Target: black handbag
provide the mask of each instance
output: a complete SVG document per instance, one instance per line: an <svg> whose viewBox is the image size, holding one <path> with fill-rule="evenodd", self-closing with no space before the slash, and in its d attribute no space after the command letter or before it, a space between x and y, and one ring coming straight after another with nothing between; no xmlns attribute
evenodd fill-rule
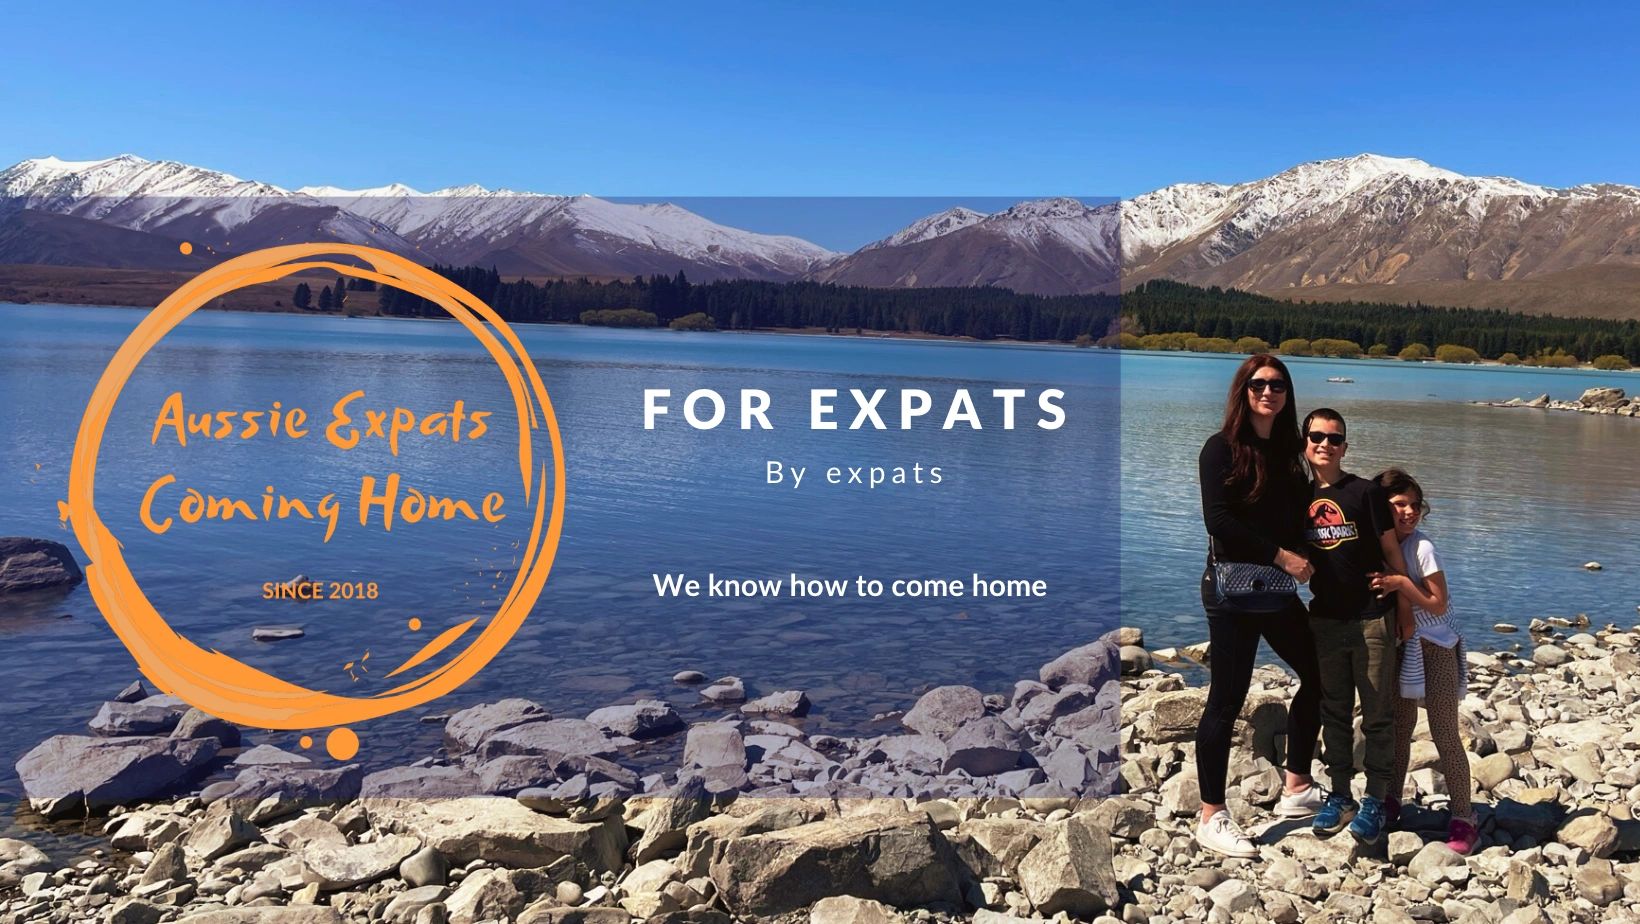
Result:
<svg viewBox="0 0 1640 924"><path fill-rule="evenodd" d="M1242 562L1226 562L1216 559L1211 538L1209 542L1208 572L1213 598L1219 608L1242 614L1272 614L1284 611L1296 601L1298 591L1297 580L1280 567Z"/></svg>

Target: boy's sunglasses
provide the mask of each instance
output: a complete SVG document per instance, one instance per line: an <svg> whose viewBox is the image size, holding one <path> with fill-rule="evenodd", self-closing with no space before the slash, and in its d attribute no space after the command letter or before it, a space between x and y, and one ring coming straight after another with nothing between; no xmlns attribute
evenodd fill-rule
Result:
<svg viewBox="0 0 1640 924"><path fill-rule="evenodd" d="M1313 444L1319 445L1324 441L1333 446L1341 446L1345 443L1346 439L1345 434L1335 433L1328 433L1320 431L1309 431L1306 435L1309 441Z"/></svg>
<svg viewBox="0 0 1640 924"><path fill-rule="evenodd" d="M1249 380L1248 387L1254 394L1261 394L1268 388L1272 393L1279 394L1287 393L1288 385L1286 380L1278 378L1262 379L1254 378Z"/></svg>

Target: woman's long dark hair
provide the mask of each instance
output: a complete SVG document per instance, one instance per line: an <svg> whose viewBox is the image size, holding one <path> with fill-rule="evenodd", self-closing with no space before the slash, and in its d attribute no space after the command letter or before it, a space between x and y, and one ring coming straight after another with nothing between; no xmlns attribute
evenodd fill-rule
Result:
<svg viewBox="0 0 1640 924"><path fill-rule="evenodd" d="M1254 354L1241 364L1232 380L1221 430L1232 449L1232 469L1226 480L1226 486L1245 486L1244 496L1250 501L1258 500L1276 479L1303 480L1302 445L1296 412L1296 395L1292 378L1283 362L1270 354ZM1255 438L1248 395L1248 384L1257 370L1271 368L1279 372L1288 385L1285 404L1274 422L1268 444L1268 452L1262 452L1252 443Z"/></svg>

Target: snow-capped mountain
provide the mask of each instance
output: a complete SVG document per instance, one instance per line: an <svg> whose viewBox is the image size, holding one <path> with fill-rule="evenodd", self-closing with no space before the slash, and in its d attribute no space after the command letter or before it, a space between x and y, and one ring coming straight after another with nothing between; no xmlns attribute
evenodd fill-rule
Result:
<svg viewBox="0 0 1640 924"><path fill-rule="evenodd" d="M1368 155L1303 164L1266 179L1235 185L1181 183L1122 203L1122 251L1127 283L1163 277L1206 285L1225 285L1263 291L1345 284L1394 284L1466 280L1515 280L1596 264L1640 264L1640 188L1608 185L1556 189L1499 177L1469 177L1416 160Z"/></svg>
<svg viewBox="0 0 1640 924"><path fill-rule="evenodd" d="M695 279L746 278L791 279L836 256L831 251L795 237L754 233L723 226L671 204L624 205L588 196L558 196L461 186L423 194L401 183L358 191L320 185L291 190L185 164L122 155L102 161L65 161L50 157L24 161L0 173L0 200L7 208L75 217L157 235L174 245L183 240L207 245L219 254L299 240L333 240L377 246L431 262L495 265L504 272L605 275L685 271ZM66 239L58 250L68 258L123 266L123 259L87 246L80 254Z"/></svg>
<svg viewBox="0 0 1640 924"><path fill-rule="evenodd" d="M397 184L365 190L343 190L332 187L304 187L299 191L395 230L420 248L455 263L495 263L506 271L615 275L684 269L694 278L795 278L838 254L796 237L753 233L720 225L670 203L622 204L593 197L533 194L468 185L421 193Z"/></svg>
<svg viewBox="0 0 1640 924"><path fill-rule="evenodd" d="M957 208L921 220L899 232L818 270L812 278L833 283L882 287L912 287L993 285L1030 293L1055 294L1116 290L1120 277L1117 205L1090 206L1072 198L1025 201L991 216Z"/></svg>
<svg viewBox="0 0 1640 924"><path fill-rule="evenodd" d="M1367 154L1302 164L1270 177L1237 184L1181 183L1111 205L1091 206L1070 198L1027 201L990 215L959 207L938 212L844 257L796 237L754 233L718 224L672 204L621 204L589 196L560 196L462 186L422 193L400 183L358 191L318 185L292 190L194 166L125 155L100 161L27 160L0 172L0 261L177 268L176 243L186 239L210 251L181 262L192 267L229 253L295 240L335 240L371 244L427 262L492 265L507 273L613 276L684 271L692 278L807 279L872 286L1002 286L1042 294L1115 290L1157 277L1278 294L1425 298L1445 304L1510 303L1503 291L1531 279L1535 300L1573 274L1584 291L1606 292L1620 276L1640 295L1640 189L1612 184L1554 189L1507 178L1466 176L1413 159Z"/></svg>

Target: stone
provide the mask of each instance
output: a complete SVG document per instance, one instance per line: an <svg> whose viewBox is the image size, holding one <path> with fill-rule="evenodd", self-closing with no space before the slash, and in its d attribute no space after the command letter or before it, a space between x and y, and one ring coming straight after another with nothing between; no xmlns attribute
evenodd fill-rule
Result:
<svg viewBox="0 0 1640 924"><path fill-rule="evenodd" d="M948 774L961 770L973 776L988 776L1014 769L1025 751L1018 734L1002 719L992 716L973 720L961 727L947 742L948 752L941 771Z"/></svg>
<svg viewBox="0 0 1640 924"><path fill-rule="evenodd" d="M539 703L519 698L507 698L494 703L477 705L454 713L445 724L444 736L453 747L462 751L473 750L492 734L526 723L551 720L550 714Z"/></svg>
<svg viewBox="0 0 1640 924"><path fill-rule="evenodd" d="M1518 860L1510 859L1504 878L1504 891L1507 898L1518 903L1542 903L1550 898L1550 889L1544 876L1530 865Z"/></svg>
<svg viewBox="0 0 1640 924"><path fill-rule="evenodd" d="M955 906L962 902L954 851L925 813L886 814L878 813L817 821L782 830L731 838L719 843L710 862L710 878L726 908L734 915L777 915L805 908L828 896L842 894L905 905L942 903Z"/></svg>
<svg viewBox="0 0 1640 924"><path fill-rule="evenodd" d="M1187 816L1199 811L1201 803L1199 791L1199 783L1196 768L1192 765L1184 768L1162 783L1160 789L1161 805L1165 813L1171 817Z"/></svg>
<svg viewBox="0 0 1640 924"><path fill-rule="evenodd" d="M334 846L345 846L348 842L346 835L333 823L312 815L304 815L298 818L279 824L266 830L263 835L267 841L293 850L317 845Z"/></svg>
<svg viewBox="0 0 1640 924"><path fill-rule="evenodd" d="M103 924L158 924L165 915L166 909L145 900L134 898L129 898L112 905Z"/></svg>
<svg viewBox="0 0 1640 924"><path fill-rule="evenodd" d="M15 769L33 808L48 817L127 804L162 795L190 779L214 757L219 747L214 739L175 739L159 737L102 738L59 734L39 743L19 760Z"/></svg>
<svg viewBox="0 0 1640 924"><path fill-rule="evenodd" d="M542 901L526 909L517 919L516 924L630 924L633 915L621 908L592 906L586 905L573 908L560 907ZM703 919L701 924L707 924L707 919Z"/></svg>
<svg viewBox="0 0 1640 924"><path fill-rule="evenodd" d="M1152 655L1145 649L1136 645L1123 645L1119 650L1120 669L1122 676L1137 676L1152 668Z"/></svg>
<svg viewBox="0 0 1640 924"><path fill-rule="evenodd" d="M285 641L299 639L305 637L305 630L300 625L266 625L253 627L251 636L253 641L266 642Z"/></svg>
<svg viewBox="0 0 1640 924"><path fill-rule="evenodd" d="M572 906L580 904L583 899L584 893L580 885L572 881L564 881L557 884L555 891L555 895L559 903Z"/></svg>
<svg viewBox="0 0 1640 924"><path fill-rule="evenodd" d="M241 741L241 734L238 726L196 708L189 708L176 723L170 735L176 738L215 738L223 748L238 747Z"/></svg>
<svg viewBox="0 0 1640 924"><path fill-rule="evenodd" d="M261 744L245 750L236 756L233 762L235 766L247 767L252 766L270 766L312 763L311 759L305 756L292 753L269 744Z"/></svg>
<svg viewBox="0 0 1640 924"><path fill-rule="evenodd" d="M1586 389L1578 399L1577 403L1584 407L1615 407L1625 401L1625 390L1618 387L1604 387L1598 386Z"/></svg>
<svg viewBox="0 0 1640 924"><path fill-rule="evenodd" d="M901 719L901 724L921 734L941 739L949 738L965 723L979 719L986 714L981 692L969 686L949 685L934 688L923 694L914 706Z"/></svg>
<svg viewBox="0 0 1640 924"><path fill-rule="evenodd" d="M76 586L84 580L83 573L69 549L63 544L49 540L24 537L0 537L0 595Z"/></svg>
<svg viewBox="0 0 1640 924"><path fill-rule="evenodd" d="M449 890L442 885L421 885L395 895L388 903L382 917L389 924L407 924L414 921L417 913L424 907L431 904L444 901L449 895Z"/></svg>
<svg viewBox="0 0 1640 924"><path fill-rule="evenodd" d="M620 869L627 844L624 828L615 817L592 823L581 823L539 813L511 798L481 796L427 801L383 800L366 804L376 830L412 835L459 867L479 860L506 866L537 867L563 856L570 856L596 871Z"/></svg>
<svg viewBox="0 0 1640 924"><path fill-rule="evenodd" d="M129 703L113 701L104 702L88 726L94 733L103 736L167 735L179 722L180 712L166 703L153 703L154 696L145 700Z"/></svg>
<svg viewBox="0 0 1640 924"><path fill-rule="evenodd" d="M223 799L256 803L277 795L282 802L294 804L340 803L353 800L359 795L363 774L359 765L348 765L333 769L321 769L310 764L296 765L262 765L246 767L232 780L232 788L224 792Z"/></svg>
<svg viewBox="0 0 1640 924"><path fill-rule="evenodd" d="M1075 648L1061 655L1041 668L1038 680L1056 690L1069 683L1079 683L1098 689L1107 681L1117 679L1120 672L1119 648L1113 639L1103 638L1095 642Z"/></svg>
<svg viewBox="0 0 1640 924"><path fill-rule="evenodd" d="M1565 664L1570 658L1569 654L1563 649L1553 644L1544 644L1536 647L1533 652L1532 657L1533 662L1543 667L1555 667Z"/></svg>
<svg viewBox="0 0 1640 924"><path fill-rule="evenodd" d="M230 908L198 912L187 915L184 919L188 924L343 924L344 919L335 908L324 906L304 906L290 907L262 906Z"/></svg>
<svg viewBox="0 0 1640 924"><path fill-rule="evenodd" d="M891 908L878 901L843 895L823 898L814 904L809 912L809 924L895 924L901 919Z"/></svg>
<svg viewBox="0 0 1640 924"><path fill-rule="evenodd" d="M1598 906L1605 907L1623 896L1624 884L1621 878L1617 876L1610 860L1597 859L1583 865L1577 871L1574 877L1574 884L1577 895Z"/></svg>
<svg viewBox="0 0 1640 924"><path fill-rule="evenodd" d="M697 670L683 670L676 673L672 678L675 683L684 684L695 684L705 682L707 678L705 674Z"/></svg>
<svg viewBox="0 0 1640 924"><path fill-rule="evenodd" d="M187 855L209 862L263 839L260 830L234 809L232 803L219 802L210 806L200 820L194 823L182 843Z"/></svg>
<svg viewBox="0 0 1640 924"><path fill-rule="evenodd" d="M744 800L730 805L730 814L714 815L690 826L686 831L686 845L679 862L680 869L685 875L704 877L709 873L709 863L719 844L735 838L791 828L821 820L826 816L826 811L812 799L791 799L761 798Z"/></svg>
<svg viewBox="0 0 1640 924"><path fill-rule="evenodd" d="M479 870L467 876L445 902L450 924L476 924L476 922L509 920L517 916L525 907L526 899L515 886L507 870L488 868Z"/></svg>
<svg viewBox="0 0 1640 924"><path fill-rule="evenodd" d="M1506 780L1515 779L1517 772L1517 764L1510 754L1500 751L1480 759L1472 768L1472 778L1485 791L1491 792Z"/></svg>
<svg viewBox="0 0 1640 924"><path fill-rule="evenodd" d="M727 676L718 679L700 690L700 696L707 701L720 704L742 703L746 698L744 683L739 677Z"/></svg>
<svg viewBox="0 0 1640 924"><path fill-rule="evenodd" d="M1193 740L1200 722L1205 702L1205 692L1194 689L1164 693L1152 702L1148 718L1151 740L1160 743L1179 742Z"/></svg>
<svg viewBox="0 0 1640 924"><path fill-rule="evenodd" d="M743 737L738 727L729 723L705 723L691 727L686 738L683 753L683 766L705 768L728 767L742 769L747 766L747 754Z"/></svg>
<svg viewBox="0 0 1640 924"><path fill-rule="evenodd" d="M656 700L642 700L633 704L606 707L596 710L587 716L587 721L606 732L638 740L644 740L661 737L684 729L686 725L684 721L669 704Z"/></svg>
<svg viewBox="0 0 1640 924"><path fill-rule="evenodd" d="M711 810L711 798L703 778L689 775L664 795L654 800L645 814L644 832L632 849L634 862L643 863L679 852L687 843L687 830L693 824L708 818Z"/></svg>
<svg viewBox="0 0 1640 924"><path fill-rule="evenodd" d="M139 885L146 886L164 882L179 883L189 878L184 852L180 844L173 842L160 847L154 854L139 880Z"/></svg>
<svg viewBox="0 0 1640 924"><path fill-rule="evenodd" d="M442 854L432 847L421 847L403 860L399 866L398 875L413 887L442 886L448 881L448 865Z"/></svg>
<svg viewBox="0 0 1640 924"><path fill-rule="evenodd" d="M1610 856L1618 844L1618 830L1613 820L1604 813L1592 812L1574 815L1562 823L1555 835L1556 842L1588 851L1593 858L1604 858Z"/></svg>
<svg viewBox="0 0 1640 924"><path fill-rule="evenodd" d="M1418 834L1408 831L1395 831L1388 834L1387 855L1391 862L1399 866L1409 864L1423 847L1423 840Z"/></svg>
<svg viewBox="0 0 1640 924"><path fill-rule="evenodd" d="M421 848L420 840L412 836L389 835L370 842L340 847L332 845L314 845L301 849L304 881L318 884L322 891L330 892L348 889L374 882L398 871L400 864Z"/></svg>
<svg viewBox="0 0 1640 924"><path fill-rule="evenodd" d="M1250 911L1259 906L1258 896L1253 886L1244 880L1236 879L1227 879L1208 892L1208 900L1215 910L1222 909L1225 913L1234 914Z"/></svg>
<svg viewBox="0 0 1640 924"><path fill-rule="evenodd" d="M432 799L475 795L481 792L479 777L470 771L459 767L429 767L403 766L374 772L363 777L360 786L360 797L368 799L381 798Z"/></svg>
<svg viewBox="0 0 1640 924"><path fill-rule="evenodd" d="M804 691L780 691L749 701L741 706L741 713L748 715L774 715L794 717L807 716L812 704Z"/></svg>
<svg viewBox="0 0 1640 924"><path fill-rule="evenodd" d="M1111 835L1099 829L1085 816L1073 816L1048 828L1042 838L1020 862L1017 877L1022 890L1040 914L1053 915L1064 912L1076 917L1092 917L1117 906L1118 889L1112 862Z"/></svg>
<svg viewBox="0 0 1640 924"><path fill-rule="evenodd" d="M525 790L550 786L560 781L559 774L560 760L554 756L532 755L508 755L481 763L477 769L476 793L507 795L515 795Z"/></svg>
<svg viewBox="0 0 1640 924"><path fill-rule="evenodd" d="M1468 869L1466 859L1442 842L1431 842L1423 846L1408 864L1408 874L1419 881L1432 886L1444 882L1462 882L1468 879ZM1454 872L1461 868L1462 874Z"/></svg>
<svg viewBox="0 0 1640 924"><path fill-rule="evenodd" d="M567 758L593 756L605 757L614 756L617 752L616 745L594 724L578 719L556 719L546 721L525 723L492 733L478 747L479 760L486 761L508 755L541 755L563 760Z"/></svg>

